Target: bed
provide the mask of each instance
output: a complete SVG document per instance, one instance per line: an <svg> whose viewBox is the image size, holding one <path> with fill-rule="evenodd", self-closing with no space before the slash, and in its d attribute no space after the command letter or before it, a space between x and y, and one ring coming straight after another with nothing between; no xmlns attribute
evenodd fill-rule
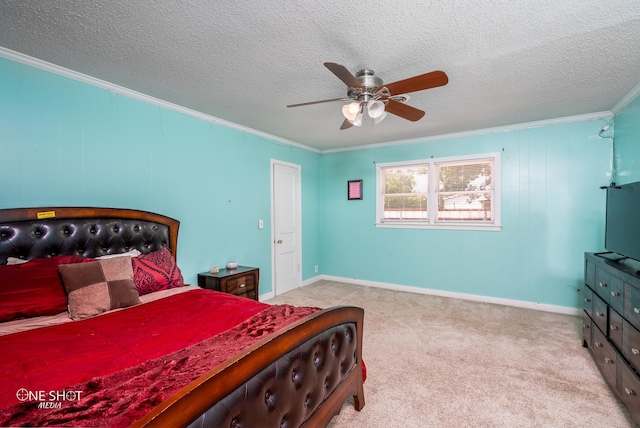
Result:
<svg viewBox="0 0 640 428"><path fill-rule="evenodd" d="M363 384L366 374L362 356L363 309L345 306L326 309L269 304L184 284L176 259L179 221L162 215L130 209L75 207L0 209L0 356L0 425L164 426L263 427L326 426L351 396L356 411L365 406Z"/></svg>

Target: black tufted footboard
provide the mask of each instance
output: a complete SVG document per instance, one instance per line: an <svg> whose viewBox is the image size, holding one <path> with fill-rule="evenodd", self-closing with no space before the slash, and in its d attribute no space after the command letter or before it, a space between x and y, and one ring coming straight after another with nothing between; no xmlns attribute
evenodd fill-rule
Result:
<svg viewBox="0 0 640 428"><path fill-rule="evenodd" d="M362 358L362 327L364 312L360 307L335 307L318 312L260 341L237 357L227 361L184 388L137 422L134 426L168 426L258 428L279 427L286 428L326 426L332 417L339 413L346 399L353 395L355 408L359 411L364 405Z"/></svg>
<svg viewBox="0 0 640 428"><path fill-rule="evenodd" d="M302 426L351 371L357 369L356 359L355 324L344 324L332 328L314 337L298 348L281 357L219 402L215 404L189 426L194 427L275 427L290 428Z"/></svg>

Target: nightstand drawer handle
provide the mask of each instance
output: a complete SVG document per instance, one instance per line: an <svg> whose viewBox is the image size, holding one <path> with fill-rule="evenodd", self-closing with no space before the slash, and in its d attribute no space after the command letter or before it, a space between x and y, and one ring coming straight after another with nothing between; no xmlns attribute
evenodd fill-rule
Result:
<svg viewBox="0 0 640 428"><path fill-rule="evenodd" d="M608 287L607 283L600 282L599 285L601 285L599 286L604 288Z"/></svg>
<svg viewBox="0 0 640 428"><path fill-rule="evenodd" d="M613 292L612 290L611 295L615 297L620 296L620 292L614 291Z"/></svg>
<svg viewBox="0 0 640 428"><path fill-rule="evenodd" d="M247 284L243 283L239 285L240 288L244 288L246 285Z"/></svg>
<svg viewBox="0 0 640 428"><path fill-rule="evenodd" d="M591 300L590 298L585 298L584 301L588 303L592 301Z"/></svg>
<svg viewBox="0 0 640 428"><path fill-rule="evenodd" d="M602 343L596 341L595 343L596 347L601 347L603 346Z"/></svg>
<svg viewBox="0 0 640 428"><path fill-rule="evenodd" d="M632 354L636 355L640 354L640 350L639 350L636 348L631 348L631 350Z"/></svg>
<svg viewBox="0 0 640 428"><path fill-rule="evenodd" d="M606 363L613 363L613 361L611 359L607 358L605 358L604 361Z"/></svg>
<svg viewBox="0 0 640 428"><path fill-rule="evenodd" d="M610 329L614 331L619 329L618 328L618 327L614 325L610 325Z"/></svg>
<svg viewBox="0 0 640 428"><path fill-rule="evenodd" d="M599 317L605 317L605 314L602 312L596 312L596 315Z"/></svg>
<svg viewBox="0 0 640 428"><path fill-rule="evenodd" d="M626 394L631 395L635 395L635 392L634 391L630 389L625 387L625 390Z"/></svg>

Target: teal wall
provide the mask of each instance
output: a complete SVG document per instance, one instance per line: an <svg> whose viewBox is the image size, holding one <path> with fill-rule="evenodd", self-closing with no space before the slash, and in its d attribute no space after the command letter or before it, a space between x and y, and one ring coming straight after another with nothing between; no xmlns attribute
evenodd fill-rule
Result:
<svg viewBox="0 0 640 428"><path fill-rule="evenodd" d="M324 232L321 249L323 272L332 275L370 281L580 308L584 251L601 251L604 241L605 192L598 187L609 183L611 143L596 136L606 122L601 119L413 144L322 155L324 211L321 228ZM375 163L487 153L501 152L502 174L502 231L485 231L394 229L375 227ZM364 200L346 201L346 181L352 179L364 179Z"/></svg>
<svg viewBox="0 0 640 428"><path fill-rule="evenodd" d="M105 90L8 60L0 58L0 208L39 206L99 206L132 208L161 213L180 220L181 224L177 259L187 282L196 283L196 274L215 264L222 267L229 260L261 268L260 294L271 292L270 159L276 159L302 165L303 279L314 276L313 266L320 260L318 239L320 154L304 150L118 95ZM258 229L258 219L264 219L265 229Z"/></svg>
<svg viewBox="0 0 640 428"><path fill-rule="evenodd" d="M615 122L615 148L616 182L619 184L625 184L633 182L640 181L640 97L636 97L629 105L616 115Z"/></svg>

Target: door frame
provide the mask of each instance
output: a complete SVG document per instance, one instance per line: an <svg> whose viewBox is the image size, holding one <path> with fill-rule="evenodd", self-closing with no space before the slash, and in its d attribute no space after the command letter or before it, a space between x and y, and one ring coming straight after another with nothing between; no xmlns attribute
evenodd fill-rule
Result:
<svg viewBox="0 0 640 428"><path fill-rule="evenodd" d="M270 241L271 255L271 262L272 292L273 296L277 296L276 271L275 232L275 212L274 171L275 165L280 165L290 167L297 170L298 178L296 188L297 203L295 208L296 210L296 215L298 219L296 231L297 240L296 244L297 250L297 280L298 284L296 288L300 288L302 281L302 196L301 173L301 165L275 159L270 159L270 182L271 228L271 237Z"/></svg>

